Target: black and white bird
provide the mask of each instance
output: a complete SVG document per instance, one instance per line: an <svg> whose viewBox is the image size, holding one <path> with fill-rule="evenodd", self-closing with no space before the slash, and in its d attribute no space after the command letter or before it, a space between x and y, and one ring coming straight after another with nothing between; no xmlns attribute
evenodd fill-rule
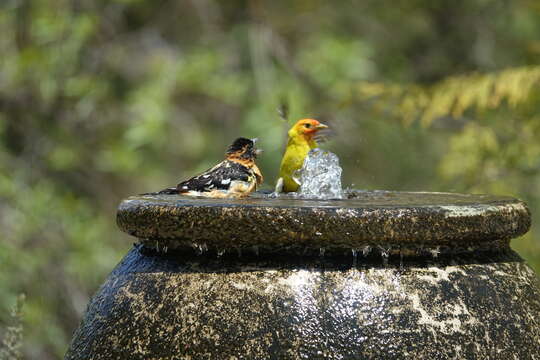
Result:
<svg viewBox="0 0 540 360"><path fill-rule="evenodd" d="M179 183L176 188L166 189L160 192L169 194L174 193L178 193L182 195L210 197L215 198L240 198L248 195L255 190L263 181L263 177L255 162L256 157L261 151L255 148L256 139L238 138L229 146L226 152L226 156L225 160L208 170L198 175Z"/></svg>

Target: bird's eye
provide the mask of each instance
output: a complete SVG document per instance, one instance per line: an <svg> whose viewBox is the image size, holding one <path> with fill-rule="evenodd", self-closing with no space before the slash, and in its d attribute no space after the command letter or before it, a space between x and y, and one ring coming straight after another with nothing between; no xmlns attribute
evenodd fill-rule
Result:
<svg viewBox="0 0 540 360"><path fill-rule="evenodd" d="M304 126L309 129L311 126L312 125L308 123L307 122Z"/></svg>

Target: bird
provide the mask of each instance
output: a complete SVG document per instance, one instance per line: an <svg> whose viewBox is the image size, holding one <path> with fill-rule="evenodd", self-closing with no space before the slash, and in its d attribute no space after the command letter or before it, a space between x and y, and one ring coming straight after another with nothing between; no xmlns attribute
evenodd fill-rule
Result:
<svg viewBox="0 0 540 360"><path fill-rule="evenodd" d="M181 182L174 188L164 189L159 193L166 194L175 193L190 196L198 196L214 198L240 198L245 197L255 190L263 181L263 176L255 161L261 150L255 148L256 139L249 139L241 137L235 140L227 149L224 160L210 169L198 175Z"/></svg>
<svg viewBox="0 0 540 360"><path fill-rule="evenodd" d="M320 130L328 128L328 126L319 122L318 120L308 118L297 121L288 132L288 140L285 152L281 162L280 170L279 174L280 178L276 187L276 192L294 192L298 190L299 184L293 178L295 171L301 168L305 158L310 150L318 147L315 137Z"/></svg>

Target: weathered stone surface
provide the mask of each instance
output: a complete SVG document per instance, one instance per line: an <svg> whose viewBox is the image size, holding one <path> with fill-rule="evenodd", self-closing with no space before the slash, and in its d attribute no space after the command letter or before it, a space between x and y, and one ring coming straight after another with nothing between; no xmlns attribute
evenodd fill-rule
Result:
<svg viewBox="0 0 540 360"><path fill-rule="evenodd" d="M166 254L141 253L141 248L134 248L114 271L92 300L81 326L76 333L66 359L409 359L530 359L540 357L540 296L537 277L512 251L427 259L404 259L401 265L398 257L392 258L385 268L379 258L358 258L354 267L352 256L341 258L290 259L246 257L214 258Z"/></svg>
<svg viewBox="0 0 540 360"><path fill-rule="evenodd" d="M430 193L354 192L349 200L327 201L252 198L240 200L195 199L176 196L142 196L128 199L120 205L117 220L121 229L140 238L138 243L110 275L94 297L66 355L67 360L94 359L344 359L523 359L540 358L540 286L534 273L509 247L510 239L526 232L530 226L530 215L525 203L511 198L474 195Z"/></svg>
<svg viewBox="0 0 540 360"><path fill-rule="evenodd" d="M421 246L435 247L466 248L485 246L489 247L491 242L510 239L526 233L530 226L530 214L526 204L513 198L493 196L437 193L383 192L350 192L352 199L323 201L290 199L272 199L257 197L237 200L193 198L175 195L142 196L129 198L121 203L117 216L118 226L124 231L139 238L143 243L161 248L173 248L199 246L220 251L234 249L249 249L256 246L262 251L276 251L281 249L306 251L312 249L359 249L367 245L374 246L417 248Z"/></svg>

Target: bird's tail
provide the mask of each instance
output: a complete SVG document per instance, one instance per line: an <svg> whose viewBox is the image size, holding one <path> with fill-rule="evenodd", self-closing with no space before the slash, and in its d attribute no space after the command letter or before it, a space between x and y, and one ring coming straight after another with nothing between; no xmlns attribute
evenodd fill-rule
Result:
<svg viewBox="0 0 540 360"><path fill-rule="evenodd" d="M179 194L179 192L177 188L175 187L171 187L173 188L167 188L157 192L153 192L140 194L141 195L161 195L165 194L168 195L175 194Z"/></svg>

